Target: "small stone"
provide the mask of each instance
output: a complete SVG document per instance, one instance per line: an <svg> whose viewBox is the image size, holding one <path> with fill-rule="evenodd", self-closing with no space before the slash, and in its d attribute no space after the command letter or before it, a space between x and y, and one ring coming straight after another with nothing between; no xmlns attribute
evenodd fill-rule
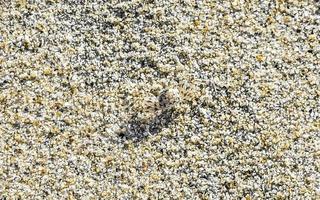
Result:
<svg viewBox="0 0 320 200"><path fill-rule="evenodd" d="M256 54L256 58L258 62L262 62L265 61L265 57L261 54L258 54L257 56Z"/></svg>

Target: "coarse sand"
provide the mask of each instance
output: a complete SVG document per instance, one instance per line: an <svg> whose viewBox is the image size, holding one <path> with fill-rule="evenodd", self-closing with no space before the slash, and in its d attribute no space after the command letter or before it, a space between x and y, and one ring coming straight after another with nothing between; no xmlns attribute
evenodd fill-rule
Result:
<svg viewBox="0 0 320 200"><path fill-rule="evenodd" d="M320 2L315 0L132 0L128 1L114 0L0 0L0 199L70 199L191 199L241 199L245 200L264 199L289 199L316 200L320 198Z"/></svg>

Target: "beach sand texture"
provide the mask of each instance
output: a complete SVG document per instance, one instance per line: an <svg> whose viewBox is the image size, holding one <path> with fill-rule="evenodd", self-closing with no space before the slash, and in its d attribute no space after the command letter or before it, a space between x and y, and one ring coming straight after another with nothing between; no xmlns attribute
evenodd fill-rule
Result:
<svg viewBox="0 0 320 200"><path fill-rule="evenodd" d="M29 0L7 1L1 0L0 5L0 199L218 199L320 199L320 2L313 0L229 0L133 0L129 1L101 0Z"/></svg>

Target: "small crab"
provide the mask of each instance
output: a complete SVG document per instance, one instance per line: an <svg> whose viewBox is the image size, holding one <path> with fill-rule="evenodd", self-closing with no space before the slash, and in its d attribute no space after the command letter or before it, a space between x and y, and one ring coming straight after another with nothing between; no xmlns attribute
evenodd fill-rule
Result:
<svg viewBox="0 0 320 200"><path fill-rule="evenodd" d="M120 136L124 137L128 139L136 139L140 140L150 135L153 135L160 132L163 128L168 126L173 120L176 117L175 108L176 103L180 101L179 91L176 89L168 89L162 91L157 99L153 98L147 98L142 101L142 105L139 105L139 112L133 114L130 119L125 126L125 127L121 133Z"/></svg>

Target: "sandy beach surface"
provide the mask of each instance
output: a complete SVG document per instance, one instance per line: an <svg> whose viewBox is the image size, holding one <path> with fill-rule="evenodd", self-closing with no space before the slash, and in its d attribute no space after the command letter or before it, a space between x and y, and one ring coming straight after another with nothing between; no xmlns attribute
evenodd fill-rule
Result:
<svg viewBox="0 0 320 200"><path fill-rule="evenodd" d="M241 199L245 200L264 199L291 199L316 200L320 197L320 2L315 0L147 0L16 0L1 0L0 5L0 199L124 199Z"/></svg>

